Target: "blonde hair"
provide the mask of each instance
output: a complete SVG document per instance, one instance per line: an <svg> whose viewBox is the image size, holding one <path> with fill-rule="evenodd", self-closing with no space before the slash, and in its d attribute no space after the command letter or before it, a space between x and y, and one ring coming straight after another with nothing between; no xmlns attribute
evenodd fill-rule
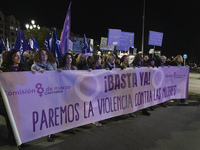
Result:
<svg viewBox="0 0 200 150"><path fill-rule="evenodd" d="M83 64L86 64L86 58L85 54L79 54L77 58L76 59L77 64L81 64L81 56L84 56L84 59Z"/></svg>
<svg viewBox="0 0 200 150"><path fill-rule="evenodd" d="M183 58L182 55L177 55L174 59L175 62L178 62L178 58L181 58L183 62Z"/></svg>

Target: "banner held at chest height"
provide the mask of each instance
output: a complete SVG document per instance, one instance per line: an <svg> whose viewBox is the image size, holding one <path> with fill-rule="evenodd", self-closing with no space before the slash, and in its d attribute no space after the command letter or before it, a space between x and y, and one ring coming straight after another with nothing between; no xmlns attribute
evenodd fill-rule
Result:
<svg viewBox="0 0 200 150"><path fill-rule="evenodd" d="M152 68L143 67L139 68L128 68L123 70L119 69L107 70L94 70L90 71L68 70L60 72L56 71L46 71L43 73L32 74L31 72L15 72L1 73L0 76L1 93L14 133L18 145L47 135L56 133L76 127L121 115L130 113L173 99L180 99L187 98L188 90L189 67L166 67Z"/></svg>

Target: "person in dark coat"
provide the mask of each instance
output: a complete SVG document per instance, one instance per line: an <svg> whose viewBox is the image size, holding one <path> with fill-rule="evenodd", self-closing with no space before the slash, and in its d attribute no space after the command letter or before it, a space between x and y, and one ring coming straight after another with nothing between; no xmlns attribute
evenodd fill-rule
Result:
<svg viewBox="0 0 200 150"><path fill-rule="evenodd" d="M6 58L7 61L6 62L3 66L0 67L0 69L2 72L6 72L23 71L31 71L27 68L29 67L23 63L21 63L21 55L19 51L15 49L13 49L9 51ZM8 141L9 145L15 145L16 143L13 132L10 121L9 120L8 115L6 111L6 109L0 92L0 115L4 116L6 121L7 128L9 133L8 134Z"/></svg>
<svg viewBox="0 0 200 150"><path fill-rule="evenodd" d="M134 59L133 61L134 63L134 67L143 67L143 54L137 54ZM142 109L142 114L148 116L150 116L150 114L147 110L146 108L144 109Z"/></svg>
<svg viewBox="0 0 200 150"><path fill-rule="evenodd" d="M111 53L110 55L109 53L104 64L104 67L102 68L106 69L113 70L111 69L116 68L115 65L115 55Z"/></svg>
<svg viewBox="0 0 200 150"><path fill-rule="evenodd" d="M171 62L171 66L183 66L183 59L182 55L177 55L174 59L172 63ZM180 104L187 105L188 105L188 101L187 103L185 99L180 99Z"/></svg>

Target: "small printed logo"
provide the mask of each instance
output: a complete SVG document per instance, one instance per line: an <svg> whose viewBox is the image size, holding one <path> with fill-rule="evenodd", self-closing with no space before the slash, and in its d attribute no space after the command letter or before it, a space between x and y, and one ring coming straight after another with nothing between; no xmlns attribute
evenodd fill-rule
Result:
<svg viewBox="0 0 200 150"><path fill-rule="evenodd" d="M51 86L44 87L42 83L38 83L33 87L35 88L26 88L20 89L22 88L12 91L5 90L6 95L9 96L23 95L32 94L37 94L41 97L51 94L57 94L62 93L67 90L70 90L71 88L71 86L69 85L65 85L55 86L51 87Z"/></svg>
<svg viewBox="0 0 200 150"><path fill-rule="evenodd" d="M43 96L42 93L44 92L44 88L42 88L42 84L41 83L37 83L35 87L36 87L37 91L37 92L41 98Z"/></svg>
<svg viewBox="0 0 200 150"><path fill-rule="evenodd" d="M175 72L172 74L165 75L165 77L170 78L175 78L173 79L182 78L186 77L186 74L180 74L176 72Z"/></svg>

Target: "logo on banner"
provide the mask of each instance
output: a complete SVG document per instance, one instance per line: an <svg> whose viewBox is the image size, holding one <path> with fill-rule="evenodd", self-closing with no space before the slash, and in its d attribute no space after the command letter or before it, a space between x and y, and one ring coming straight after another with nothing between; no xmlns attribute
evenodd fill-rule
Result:
<svg viewBox="0 0 200 150"><path fill-rule="evenodd" d="M42 84L41 83L37 83L39 84L36 84L37 93L38 93L41 98L42 96L43 91L44 93L44 88L42 88Z"/></svg>
<svg viewBox="0 0 200 150"><path fill-rule="evenodd" d="M37 83L35 87L36 87L37 91L36 91L39 95L41 97L44 95L55 94L62 93L65 91L63 90L68 90L72 88L69 86L62 86L48 87L50 86L43 88L43 87L41 83Z"/></svg>
<svg viewBox="0 0 200 150"><path fill-rule="evenodd" d="M177 74L177 72L175 72L172 74L165 75L166 78L175 78L173 79L181 78L185 78L186 76L186 74Z"/></svg>
<svg viewBox="0 0 200 150"><path fill-rule="evenodd" d="M9 96L25 95L35 94L36 93L41 97L45 96L43 95L57 94L62 93L67 90L71 89L71 86L67 85L69 86L57 86L53 87L47 86L49 87L43 87L42 83L38 83L34 86L36 87L32 89L30 88L20 89L12 91L7 91L5 90L6 95Z"/></svg>

